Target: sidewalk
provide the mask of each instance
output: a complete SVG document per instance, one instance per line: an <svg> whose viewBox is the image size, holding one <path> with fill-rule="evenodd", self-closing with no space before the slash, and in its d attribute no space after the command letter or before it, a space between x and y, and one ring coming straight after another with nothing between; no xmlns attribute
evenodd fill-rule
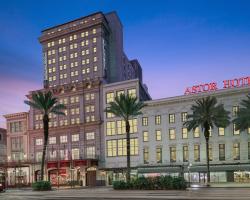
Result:
<svg viewBox="0 0 250 200"><path fill-rule="evenodd" d="M231 183L228 182L224 183L210 183L210 188L250 188L250 183L237 183L233 182ZM198 184L192 183L191 186L191 188L205 188L207 187L206 184L196 183Z"/></svg>

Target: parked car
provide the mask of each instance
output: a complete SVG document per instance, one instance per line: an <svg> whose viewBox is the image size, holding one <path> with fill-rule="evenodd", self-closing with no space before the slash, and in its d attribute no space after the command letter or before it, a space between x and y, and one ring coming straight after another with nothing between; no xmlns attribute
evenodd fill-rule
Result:
<svg viewBox="0 0 250 200"><path fill-rule="evenodd" d="M5 174L2 172L0 172L0 192L3 192L5 189Z"/></svg>
<svg viewBox="0 0 250 200"><path fill-rule="evenodd" d="M0 192L3 192L5 188L4 189L4 184L0 183Z"/></svg>

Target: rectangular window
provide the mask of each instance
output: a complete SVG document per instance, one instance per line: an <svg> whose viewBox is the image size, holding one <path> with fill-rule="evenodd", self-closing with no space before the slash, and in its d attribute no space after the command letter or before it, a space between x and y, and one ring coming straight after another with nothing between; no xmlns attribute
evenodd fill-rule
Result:
<svg viewBox="0 0 250 200"><path fill-rule="evenodd" d="M115 122L113 121L109 121L111 122L107 122L106 127L106 133L108 136L111 135L115 135Z"/></svg>
<svg viewBox="0 0 250 200"><path fill-rule="evenodd" d="M10 125L10 132L13 133L18 132L22 132L23 130L22 122L20 121L16 122L11 122Z"/></svg>
<svg viewBox="0 0 250 200"><path fill-rule="evenodd" d="M68 150L64 149L61 149L60 152L60 159L63 160L68 160Z"/></svg>
<svg viewBox="0 0 250 200"><path fill-rule="evenodd" d="M143 131L143 142L148 142L149 140L149 138L148 131Z"/></svg>
<svg viewBox="0 0 250 200"><path fill-rule="evenodd" d="M119 90L121 91L117 91L116 94L118 97L122 94L124 94L124 90Z"/></svg>
<svg viewBox="0 0 250 200"><path fill-rule="evenodd" d="M117 134L125 134L126 132L126 125L124 120L119 120L115 123L117 123Z"/></svg>
<svg viewBox="0 0 250 200"><path fill-rule="evenodd" d="M187 112L182 112L181 114L181 118L182 122L186 122L187 120Z"/></svg>
<svg viewBox="0 0 250 200"><path fill-rule="evenodd" d="M17 152L17 151L19 152L23 150L23 137L13 137L15 138L11 138L11 150ZM37 143L42 145L43 143L42 138L41 141L37 141Z"/></svg>
<svg viewBox="0 0 250 200"><path fill-rule="evenodd" d="M130 133L137 133L138 129L137 128L137 119L132 119L134 120L129 120L130 128Z"/></svg>
<svg viewBox="0 0 250 200"><path fill-rule="evenodd" d="M60 137L60 143L67 143L67 136L65 135L61 136Z"/></svg>
<svg viewBox="0 0 250 200"><path fill-rule="evenodd" d="M235 135L239 135L240 133L240 131L238 130L236 130L236 124L233 124L233 134Z"/></svg>
<svg viewBox="0 0 250 200"><path fill-rule="evenodd" d="M174 128L170 128L172 129L169 129L169 139L171 140L175 140L176 138L176 133Z"/></svg>
<svg viewBox="0 0 250 200"><path fill-rule="evenodd" d="M148 126L148 117L142 117L142 126Z"/></svg>
<svg viewBox="0 0 250 200"><path fill-rule="evenodd" d="M137 96L136 93L136 89L128 89L128 95L132 97L136 97Z"/></svg>
<svg viewBox="0 0 250 200"><path fill-rule="evenodd" d="M91 140L95 139L95 132L87 132L86 135L86 140Z"/></svg>
<svg viewBox="0 0 250 200"><path fill-rule="evenodd" d="M49 137L49 144L56 144L56 137Z"/></svg>
<svg viewBox="0 0 250 200"><path fill-rule="evenodd" d="M57 154L58 153L54 150L50 151L49 152L49 158L52 160L56 158Z"/></svg>
<svg viewBox="0 0 250 200"><path fill-rule="evenodd" d="M117 140L107 140L106 142L107 146L106 144L107 152L107 156L110 157L117 156Z"/></svg>
<svg viewBox="0 0 250 200"><path fill-rule="evenodd" d="M161 141L162 139L161 131L160 130L156 130L155 132L156 136L156 141Z"/></svg>
<svg viewBox="0 0 250 200"><path fill-rule="evenodd" d="M225 134L225 128L219 127L218 130L218 135L220 136L224 136Z"/></svg>
<svg viewBox="0 0 250 200"><path fill-rule="evenodd" d="M156 150L156 159L157 163L162 163L162 148L161 147L157 147Z"/></svg>
<svg viewBox="0 0 250 200"><path fill-rule="evenodd" d="M170 147L170 162L176 162L176 147Z"/></svg>
<svg viewBox="0 0 250 200"><path fill-rule="evenodd" d="M76 134L72 135L72 142L78 142L79 140L79 134Z"/></svg>
<svg viewBox="0 0 250 200"><path fill-rule="evenodd" d="M209 144L209 160L212 161L213 159L213 153L212 146L213 145Z"/></svg>
<svg viewBox="0 0 250 200"><path fill-rule="evenodd" d="M110 93L106 93L106 103L109 103L114 101L114 92L108 92Z"/></svg>
<svg viewBox="0 0 250 200"><path fill-rule="evenodd" d="M38 138L37 140L36 138L36 146L43 145L43 139L42 138Z"/></svg>
<svg viewBox="0 0 250 200"><path fill-rule="evenodd" d="M182 137L183 139L187 139L188 137L188 132L187 128L182 128Z"/></svg>
<svg viewBox="0 0 250 200"><path fill-rule="evenodd" d="M239 110L239 106L233 106L232 111L233 118L234 116L235 118L238 114Z"/></svg>
<svg viewBox="0 0 250 200"><path fill-rule="evenodd" d="M234 143L233 146L233 159L236 160L240 160L240 143Z"/></svg>
<svg viewBox="0 0 250 200"><path fill-rule="evenodd" d="M195 162L199 162L200 160L200 145L194 145L194 160Z"/></svg>
<svg viewBox="0 0 250 200"><path fill-rule="evenodd" d="M118 139L117 144L118 142L118 156L126 156L127 154L127 144L126 139Z"/></svg>
<svg viewBox="0 0 250 200"><path fill-rule="evenodd" d="M72 159L74 160L79 159L80 155L79 157L79 148L73 148L72 151Z"/></svg>
<svg viewBox="0 0 250 200"><path fill-rule="evenodd" d="M219 144L219 160L221 161L225 161L225 144Z"/></svg>
<svg viewBox="0 0 250 200"><path fill-rule="evenodd" d="M169 123L175 123L175 114L169 114Z"/></svg>
<svg viewBox="0 0 250 200"><path fill-rule="evenodd" d="M184 145L186 146L183 146L183 162L188 162L189 156L188 146Z"/></svg>
<svg viewBox="0 0 250 200"><path fill-rule="evenodd" d="M36 160L37 162L41 162L42 158L42 152L36 152Z"/></svg>
<svg viewBox="0 0 250 200"><path fill-rule="evenodd" d="M130 141L130 151L131 155L138 155L138 138L131 138Z"/></svg>
<svg viewBox="0 0 250 200"><path fill-rule="evenodd" d="M106 117L108 118L112 118L116 116L112 113L108 112L106 112Z"/></svg>
<svg viewBox="0 0 250 200"><path fill-rule="evenodd" d="M194 133L194 138L199 138L200 136L200 130L198 126L194 131L193 135Z"/></svg>
<svg viewBox="0 0 250 200"><path fill-rule="evenodd" d="M157 115L156 117L155 115L155 123L156 125L160 125L161 123L161 115Z"/></svg>
<svg viewBox="0 0 250 200"><path fill-rule="evenodd" d="M148 164L149 162L149 151L148 147L145 147L143 150L143 156L144 164Z"/></svg>
<svg viewBox="0 0 250 200"><path fill-rule="evenodd" d="M87 154L87 158L91 158L94 159L96 155L95 148L95 146L89 146L89 148L88 146L86 150Z"/></svg>

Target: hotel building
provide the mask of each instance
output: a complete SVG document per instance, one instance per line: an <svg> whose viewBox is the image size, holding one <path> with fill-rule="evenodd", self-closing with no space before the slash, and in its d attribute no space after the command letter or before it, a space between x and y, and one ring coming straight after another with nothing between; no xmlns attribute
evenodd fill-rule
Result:
<svg viewBox="0 0 250 200"><path fill-rule="evenodd" d="M84 186L105 185L105 171L99 170L104 164L104 156L102 156L102 141L104 140L103 121L104 112L103 103L103 88L106 84L133 79L139 79L142 75L141 66L137 60L129 60L123 51L123 30L121 22L115 12L105 14L98 12L42 31L39 41L42 45L44 68L44 88L39 91L51 90L61 103L66 105L65 116L50 115L49 129L50 127L45 170L46 178L54 184L67 185L70 181ZM43 142L43 132L42 113L35 109L31 108L27 114L27 129L22 126L17 134L20 153L18 155L14 152L10 143L8 143L8 173L9 185L15 185L20 182L24 184L31 183L39 179ZM16 166L23 167L29 166L29 172L26 170L29 181L16 181L17 177ZM12 117L21 119L20 115L25 115L22 113L5 116L8 124L14 123ZM8 128L9 141L12 141L15 134L12 134L12 129ZM33 93L38 91L32 91L26 97L30 99ZM23 140L24 135L28 136L28 140ZM13 184L12 177L13 172L15 179ZM28 152L24 152L23 145ZM145 86L140 89L143 90Z"/></svg>
<svg viewBox="0 0 250 200"><path fill-rule="evenodd" d="M191 111L190 109L197 99L208 96L215 96L218 100L218 102L224 104L226 110L230 112L231 119L235 118L239 109L240 101L245 98L250 91L250 85L239 88L224 89L205 93L201 93L190 95L186 95L155 100L143 101L146 105L142 111L143 114L136 119L131 120L131 138L136 138L136 142L132 143L131 152L131 165L133 169L131 173L132 176L142 176L177 175L184 174L186 180L193 182L205 182L207 177L206 174L206 151L205 138L201 128L188 132L186 127L183 125ZM210 130L211 134L209 145L209 149L211 177L211 182L250 182L250 128L242 132L235 130L234 124L230 124L227 128L215 128ZM105 165L107 173L107 184L111 184L112 180L125 179L126 159L126 138L124 122L114 117L115 118L104 118L105 126L105 142L106 148L105 161ZM106 97L106 102L110 101L108 94L112 93L117 94L117 91L126 89L132 81L105 85ZM138 125L135 128L134 124Z"/></svg>
<svg viewBox="0 0 250 200"><path fill-rule="evenodd" d="M126 138L124 121L103 111L116 96L123 93L138 97L139 101L144 101L147 106L142 110L143 114L130 120L131 130L131 156L132 176L154 176L167 174L176 175L184 174L187 179L193 182L204 182L206 178L205 143L202 130L198 129L194 132L188 132L183 125L192 105L196 99L209 95L216 96L219 102L224 104L226 109L231 112L232 119L237 115L240 101L250 90L250 86L239 87L237 86L218 91L213 83L213 91L155 100L151 100L147 87L143 82L142 69L137 59L129 60L123 51L123 32L120 20L115 12L105 14L98 12L42 31L39 40L42 46L44 67L44 88L39 91L51 90L61 103L66 105L65 116L50 115L49 130L49 137L45 169L46 179L51 181L55 185L65 185L73 182L82 186L109 185L114 180L125 178L126 160ZM8 185L27 185L39 179L43 140L43 131L42 116L40 112L30 107L29 112L6 115L7 125L7 156ZM239 132L234 130L234 124L226 128L214 128L211 132L210 144L211 174L211 182L250 181L249 161L250 157L250 129L246 132ZM26 98L31 98L32 94L38 91L30 91Z"/></svg>

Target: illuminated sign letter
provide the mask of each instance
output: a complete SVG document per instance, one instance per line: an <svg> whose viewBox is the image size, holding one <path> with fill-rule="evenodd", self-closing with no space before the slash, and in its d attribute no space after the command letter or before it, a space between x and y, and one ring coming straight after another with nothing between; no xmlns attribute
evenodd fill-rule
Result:
<svg viewBox="0 0 250 200"><path fill-rule="evenodd" d="M189 88L187 87L185 91L185 95L187 95L191 93Z"/></svg>

